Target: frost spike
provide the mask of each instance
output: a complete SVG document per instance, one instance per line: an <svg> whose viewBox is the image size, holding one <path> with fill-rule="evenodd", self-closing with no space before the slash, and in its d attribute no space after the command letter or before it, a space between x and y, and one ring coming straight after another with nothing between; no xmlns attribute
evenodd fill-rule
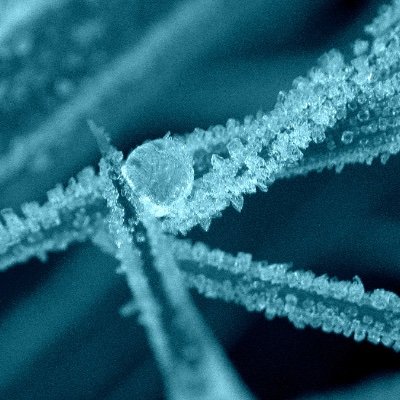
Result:
<svg viewBox="0 0 400 400"><path fill-rule="evenodd" d="M242 195L238 195L236 196L232 196L230 197L230 201L232 205L236 211L241 212L242 209L244 204L244 199Z"/></svg>

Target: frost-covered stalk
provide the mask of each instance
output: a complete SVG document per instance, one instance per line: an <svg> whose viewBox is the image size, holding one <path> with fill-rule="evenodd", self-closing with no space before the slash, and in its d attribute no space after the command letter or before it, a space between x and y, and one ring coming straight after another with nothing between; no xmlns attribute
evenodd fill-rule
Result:
<svg viewBox="0 0 400 400"><path fill-rule="evenodd" d="M178 399L248 399L253 398L243 386L227 360L221 349L192 303L179 270L168 238L162 233L158 221L148 214L145 219L152 259L149 265L157 276L155 289L157 298L163 297L163 301L158 303L162 310L166 338L170 348L171 360L171 372L167 384L172 399Z"/></svg>
<svg viewBox="0 0 400 400"><path fill-rule="evenodd" d="M266 318L285 317L298 328L311 327L329 333L341 334L347 337L353 336L355 341L367 340L374 344L381 344L398 352L400 351L400 298L394 293L378 288L372 292L366 292L360 278L356 277L351 281L340 281L334 278L329 278L325 275L317 276L312 271L291 270L289 264L269 264L264 261L258 262L252 261L251 254L240 253L235 257L218 249L211 250L200 241L193 246L188 242L174 239L171 243L175 258L187 286L192 287L209 298L218 298L244 306L250 311L264 312Z"/></svg>
<svg viewBox="0 0 400 400"><path fill-rule="evenodd" d="M159 223L146 208L147 202L155 199L148 196L140 196L140 190L135 194L120 173L122 165L122 154L109 146L100 130L92 125L92 129L97 138L104 157L100 163L100 173L108 181L105 186L104 196L110 209L109 228L118 249L115 255L121 263L121 272L125 274L134 298L135 307L139 313L139 320L146 330L150 345L158 362L165 384L168 398L175 400L206 400L251 399L252 397L241 383L220 348L193 305L175 261L173 250L166 235L162 233ZM170 198L170 192L162 194L165 201ZM148 184L154 183L154 175L148 177ZM135 164L139 169L143 165L136 159ZM163 186L160 180L159 187Z"/></svg>

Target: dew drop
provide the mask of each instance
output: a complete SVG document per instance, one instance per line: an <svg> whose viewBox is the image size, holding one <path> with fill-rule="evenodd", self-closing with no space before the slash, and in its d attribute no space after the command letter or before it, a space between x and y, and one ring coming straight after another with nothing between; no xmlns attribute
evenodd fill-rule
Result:
<svg viewBox="0 0 400 400"><path fill-rule="evenodd" d="M353 141L354 135L352 131L344 131L342 134L341 139L342 143L347 144L351 144Z"/></svg>
<svg viewBox="0 0 400 400"><path fill-rule="evenodd" d="M360 122L365 122L369 120L370 116L369 110L365 109L358 112L357 117Z"/></svg>
<svg viewBox="0 0 400 400"><path fill-rule="evenodd" d="M194 178L194 172L191 158L187 152L185 146L177 141L170 138L166 138L156 140L143 144L131 152L122 168L122 174L135 194L146 208L157 217L163 216L169 213L174 206L181 200L186 198L190 193L192 189Z"/></svg>

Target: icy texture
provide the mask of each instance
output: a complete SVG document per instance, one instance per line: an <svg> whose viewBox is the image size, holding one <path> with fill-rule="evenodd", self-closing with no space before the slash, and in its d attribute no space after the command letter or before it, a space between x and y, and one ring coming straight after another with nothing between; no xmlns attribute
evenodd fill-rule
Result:
<svg viewBox="0 0 400 400"><path fill-rule="evenodd" d="M48 201L42 206L35 202L23 204L21 208L23 215L19 215L10 209L2 210L1 215L4 222L0 224L0 270L25 261L35 256L45 261L49 251L58 251L65 250L68 245L73 242L86 240L94 234L103 223L104 216L99 212L105 206L101 194L103 189L104 181L96 176L93 169L89 167L83 170L76 179L72 178L65 189L59 186L47 192Z"/></svg>
<svg viewBox="0 0 400 400"><path fill-rule="evenodd" d="M153 214L158 217L168 214L172 208L178 208L182 207L182 202L190 193L192 189L194 177L194 171L192 165L192 160L186 152L184 146L178 142L168 138L164 138L143 144L131 152L122 168L122 174L145 207Z"/></svg>
<svg viewBox="0 0 400 400"><path fill-rule="evenodd" d="M126 184L120 173L122 162L121 153L110 146L104 132L92 124L90 125L104 155L100 165L100 174L105 179L103 195L110 210L109 221L109 231L116 245L116 257L121 263L120 272L125 274L134 298L134 304L139 313L139 321L146 329L150 345L159 364L164 379L168 397L172 400L204 400L240 398L251 399L252 397L242 385L229 365L217 343L206 327L192 304L178 270L169 241L160 229L158 221L146 209L139 213L140 208L132 208L132 203L137 204L134 197L143 195L140 190L133 195L127 191ZM148 148L143 148L145 155L142 161L149 157ZM131 171L127 171L130 178L137 178ZM136 158L131 162L138 168L138 162ZM158 153L163 150L157 147ZM135 219L140 215L140 220Z"/></svg>
<svg viewBox="0 0 400 400"><path fill-rule="evenodd" d="M99 177L90 168L85 170L64 189L60 186L48 192L48 201L42 206L31 202L22 206L23 217L8 208L1 211L0 240L0 268L4 269L35 256L45 260L47 252L65 249L72 242L90 239L120 261L120 272L125 274L135 301L123 310L126 315L139 309L139 320L146 329L151 347L160 366L170 399L250 398L232 372L227 362L190 302L185 286L192 287L206 296L240 304L249 310L263 312L267 318L286 317L298 328L310 327L379 344L400 352L400 298L395 294L381 288L367 293L358 276L351 281L341 281L302 270L291 270L289 264L270 264L252 261L251 254L240 253L235 257L220 250L210 250L201 243L193 244L168 237L166 233L186 233L197 225L208 231L212 220L231 204L240 213L244 202L244 195L267 190L274 180L334 167L338 173L348 163L370 163L379 155L383 163L400 149L399 123L400 61L400 2L396 1L366 29L372 39L356 41L353 46L354 58L347 63L341 53L333 50L322 57L306 78L297 78L288 94L280 91L275 108L269 113L248 117L241 123L232 119L224 126L216 126L204 131L198 129L182 138L167 137L146 143L133 150L124 163L123 154L111 146L102 129L89 123L102 152ZM115 73L120 86L125 82L121 77L127 71L139 75L149 58L144 44L135 51L124 55L105 71ZM50 120L46 126L51 135L34 133L12 144L9 158L15 165L10 167L11 175L30 159L19 150L32 140L38 148L42 141L54 144L54 121ZM81 46L105 30L94 21L87 21L71 34L70 40ZM61 105L74 85L61 74L55 89L57 107ZM13 56L22 58L32 50L30 42L18 37L18 43L9 44ZM1 90L15 99L16 106L24 104L24 92L29 81L23 79L19 92ZM79 118L67 107L56 113L54 119L68 125L61 116L69 114L74 122ZM184 6L179 12L187 12L183 26L197 21L197 14ZM100 115L107 102L94 103L96 91L83 104L88 107L95 104ZM96 52L87 56L96 67L101 58ZM139 55L139 68L130 70L130 62ZM26 66L30 75L36 71L34 63ZM157 37L162 37L163 25L156 29ZM176 22L171 18L167 22L168 29ZM76 111L83 103L69 105ZM157 50L160 43L153 38L153 46ZM110 89L115 81L111 79L105 87ZM208 21L206 14L197 27ZM182 38L180 29L171 32ZM39 57L42 52L40 48L34 48ZM10 172L4 167L4 176Z"/></svg>
<svg viewBox="0 0 400 400"><path fill-rule="evenodd" d="M186 136L186 145L193 155L197 174L192 193L182 208L177 209L164 220L164 229L185 233L195 225L200 224L208 227L211 220L231 203L236 209L241 210L241 195L255 192L257 188L265 191L276 178L308 173L309 171L335 167L339 173L345 164L364 162L368 164L379 155L384 163L391 154L395 154L400 150L398 93L400 86L400 27L395 25L391 30L371 42L369 52L355 57L349 64L338 51L331 51L320 58L319 65L310 71L307 78L299 78L294 81L293 89L286 93L281 92L275 107L270 113L258 115L255 119L246 118L243 124L230 119L225 127L218 126L206 131L196 131ZM361 51L358 44L356 55Z"/></svg>
<svg viewBox="0 0 400 400"><path fill-rule="evenodd" d="M390 29L373 33L376 37L371 44L356 42L354 48L356 58L347 65L340 54L334 51L321 58L319 67L312 70L307 78L298 78L289 94L281 93L273 112L246 118L243 124L230 119L224 127L218 126L206 131L196 130L182 140L167 138L145 143L130 154L123 167L122 154L115 151L107 154L107 144L101 144L107 156L101 163L103 171L107 160L113 168L107 167L124 197L116 201L115 190L104 173L98 178L88 169L77 182L72 181L65 192L59 187L49 192L49 202L41 207L36 204L23 205L25 220L8 209L2 212L5 225L1 230L1 264L4 268L33 256L44 258L47 251L62 249L70 242L91 237L97 244L105 244L100 234L107 212L100 193L106 198L112 215L110 229L118 248L133 240L129 230L121 237L123 229L134 229L134 224L147 212L162 218L163 229L172 232L185 232L198 223L207 231L213 218L230 203L239 212L243 206L243 194L255 192L256 188L266 190L275 179L335 165L339 172L345 163L368 161L379 154L386 161L387 155L399 151L399 141L395 125L387 124L389 118L396 118L398 106L396 100L398 53L398 26L393 23ZM350 290L348 294L328 294L335 300L326 308L338 318L341 311L335 305L339 300L352 302L364 312L365 307L383 311L395 297L380 289L367 296L358 280L351 283L338 283L323 277L317 278L309 272L284 272L282 279L307 279L313 282L312 296L326 296L331 288ZM348 335L356 332L356 327L348 328L347 324L361 324L356 337L361 339L367 328L375 331L367 336L372 341L383 341L397 349L399 341L391 329L398 321L392 314L385 314L385 320L379 320L375 311L373 327L356 318L336 330ZM239 271L245 276L250 273L251 258L243 253L229 268L231 273ZM260 296L257 292L253 293L249 280L249 287L243 286L240 290L249 292L243 297L237 296L233 287L231 298L248 306L250 298ZM289 297L296 305L294 314L273 311L272 306L262 305L270 314L284 315L293 320L299 303L298 293L289 292ZM198 282L200 278L195 274L190 277L199 291L206 291ZM223 283L219 278L214 282L210 277L209 285L217 288ZM202 250L199 244L193 251L193 257L198 257ZM296 324L310 325L310 315L305 314L304 321ZM130 209L133 216L126 218L124 209ZM212 257L224 257L220 252L214 251ZM309 306L313 309L319 304L315 302ZM99 129L92 125L94 133Z"/></svg>
<svg viewBox="0 0 400 400"><path fill-rule="evenodd" d="M400 352L400 298L394 293L379 289L370 293L366 292L358 276L351 281L338 281L325 275L317 276L310 271L290 270L290 264L269 264L265 262L252 262L250 254L240 253L235 257L220 250L211 250L200 242L192 246L189 242L174 241L174 250L186 283L207 297L221 299L243 305L250 311L263 312L268 319L276 317L286 317L298 328L310 327L322 329L324 332L341 334L347 337L351 336L357 341L367 340L374 344L380 343Z"/></svg>

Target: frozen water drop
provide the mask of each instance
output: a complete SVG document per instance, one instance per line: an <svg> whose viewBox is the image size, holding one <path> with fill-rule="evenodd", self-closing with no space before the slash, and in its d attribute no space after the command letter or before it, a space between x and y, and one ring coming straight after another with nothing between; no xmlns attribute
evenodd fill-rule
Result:
<svg viewBox="0 0 400 400"><path fill-rule="evenodd" d="M344 131L341 138L342 143L346 144L350 144L354 141L353 140L354 135L352 131Z"/></svg>
<svg viewBox="0 0 400 400"><path fill-rule="evenodd" d="M139 199L147 208L151 212L158 217L164 216L170 212L172 208L178 204L180 200L185 199L190 193L192 189L194 178L194 172L191 158L188 154L184 145L170 138L166 138L156 140L143 144L131 152L122 168L122 173L127 182Z"/></svg>

